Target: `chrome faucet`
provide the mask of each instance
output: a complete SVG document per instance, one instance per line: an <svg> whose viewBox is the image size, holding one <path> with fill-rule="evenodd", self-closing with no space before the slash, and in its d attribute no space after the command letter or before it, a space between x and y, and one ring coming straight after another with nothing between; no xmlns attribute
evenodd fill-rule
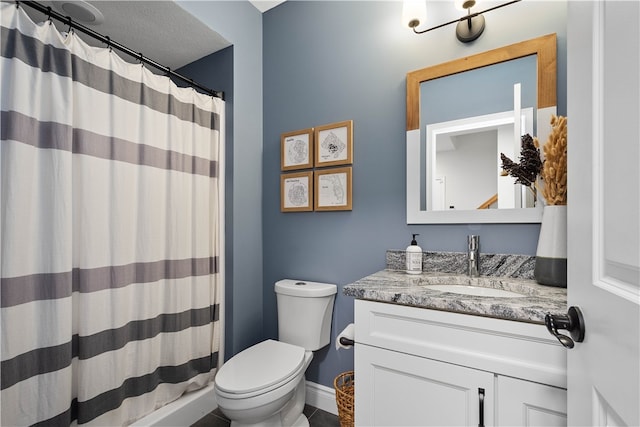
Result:
<svg viewBox="0 0 640 427"><path fill-rule="evenodd" d="M468 255L467 259L468 263L468 267L467 271L469 277L479 277L479 258L480 254L479 249L479 235L468 235Z"/></svg>

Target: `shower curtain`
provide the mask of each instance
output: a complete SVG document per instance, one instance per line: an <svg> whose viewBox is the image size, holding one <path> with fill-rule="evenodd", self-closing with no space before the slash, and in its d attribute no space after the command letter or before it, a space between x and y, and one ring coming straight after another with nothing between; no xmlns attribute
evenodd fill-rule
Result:
<svg viewBox="0 0 640 427"><path fill-rule="evenodd" d="M221 214L224 102L191 89L179 88L166 77L156 75L140 64L128 64L109 49L90 47L72 33L62 36L50 22L35 25L20 6L1 3L1 143L0 160L1 214L0 243L1 271L1 420L1 426L90 424L111 426L128 424L174 399L211 381L217 369L220 338L221 258Z"/></svg>

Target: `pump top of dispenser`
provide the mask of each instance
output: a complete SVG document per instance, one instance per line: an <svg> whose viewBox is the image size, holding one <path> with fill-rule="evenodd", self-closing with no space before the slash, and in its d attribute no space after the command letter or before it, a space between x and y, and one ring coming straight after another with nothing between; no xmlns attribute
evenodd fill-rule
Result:
<svg viewBox="0 0 640 427"><path fill-rule="evenodd" d="M412 234L412 240L410 244L411 245L415 245L417 246L416 236L420 235L418 234Z"/></svg>

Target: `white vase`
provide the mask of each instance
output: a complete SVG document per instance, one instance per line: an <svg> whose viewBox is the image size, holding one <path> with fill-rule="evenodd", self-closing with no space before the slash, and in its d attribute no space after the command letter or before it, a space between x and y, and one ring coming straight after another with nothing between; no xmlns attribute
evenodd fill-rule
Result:
<svg viewBox="0 0 640 427"><path fill-rule="evenodd" d="M567 205L550 205L544 207L542 220L536 255L536 261L534 271L535 280L540 284L559 287L567 287Z"/></svg>

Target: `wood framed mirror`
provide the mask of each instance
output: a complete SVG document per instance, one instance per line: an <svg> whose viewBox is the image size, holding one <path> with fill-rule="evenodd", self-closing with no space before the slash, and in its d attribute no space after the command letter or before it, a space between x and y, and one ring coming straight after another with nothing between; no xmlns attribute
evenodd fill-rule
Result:
<svg viewBox="0 0 640 427"><path fill-rule="evenodd" d="M410 72L407 76L407 223L412 224L445 223L531 223L540 222L542 210L541 206L509 209L472 209L428 210L424 201L426 168L426 124L421 122L421 100L425 96L420 85L448 76L465 77L467 72L528 57L535 56L535 69L533 73L537 91L533 103L538 127L525 132L538 137L540 141L545 141L550 129L549 123L551 114L556 114L556 84L557 74L556 51L556 34L551 34ZM520 125L513 123L514 132L520 132ZM520 110L514 107L514 121ZM520 139L515 137L521 133L514 133L513 140Z"/></svg>

